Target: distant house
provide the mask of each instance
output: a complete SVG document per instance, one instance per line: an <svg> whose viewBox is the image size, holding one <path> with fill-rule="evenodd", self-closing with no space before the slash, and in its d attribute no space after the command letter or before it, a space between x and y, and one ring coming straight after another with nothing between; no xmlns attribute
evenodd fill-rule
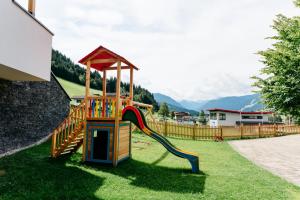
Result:
<svg viewBox="0 0 300 200"><path fill-rule="evenodd" d="M175 118L175 120L180 121L189 121L191 118L191 114L188 112L174 112Z"/></svg>
<svg viewBox="0 0 300 200"><path fill-rule="evenodd" d="M209 113L209 124L211 127L222 126L234 126L242 124L270 124L269 118L272 116L273 112L245 112L234 110L229 110L217 108L212 108L214 109L208 109Z"/></svg>

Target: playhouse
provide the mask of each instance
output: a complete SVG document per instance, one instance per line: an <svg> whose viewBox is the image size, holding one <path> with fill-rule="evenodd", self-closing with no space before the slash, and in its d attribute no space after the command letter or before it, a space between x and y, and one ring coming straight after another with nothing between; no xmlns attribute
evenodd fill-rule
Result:
<svg viewBox="0 0 300 200"><path fill-rule="evenodd" d="M198 156L192 153L181 150L172 145L167 139L160 134L155 132L148 127L144 113L137 107L141 107L152 110L152 105L145 104L133 101L133 76L134 70L138 70L137 67L121 56L113 52L102 46L100 46L78 62L86 66L86 79L85 96L81 103L72 110L70 114L53 132L52 139L51 156L55 158L61 155L74 152L82 145L82 160L87 162L104 163L111 164L116 167L118 163L131 157L131 128L132 123L144 133L161 143L168 151L175 155L186 159L191 163L193 172L199 172L199 165ZM91 68L102 73L102 95L96 96L90 94L90 80ZM130 70L129 96L120 96L121 87L121 72L124 70ZM114 95L107 94L106 85L107 73L112 70L116 70L116 91Z"/></svg>
<svg viewBox="0 0 300 200"><path fill-rule="evenodd" d="M85 135L83 141L83 161L106 163L111 163L115 166L120 161L130 157L131 150L130 146L131 142L131 138L130 123L128 122L122 121L121 110L125 105L132 105L131 101L133 100L133 71L139 69L124 58L109 50L101 46L80 60L79 63L86 65L86 82L85 103L88 111L86 114ZM102 73L103 80L102 85L102 97L91 96L89 91L90 89L90 72L91 68L97 70ZM121 74L122 70L130 70L130 87L129 96L126 100L120 97L120 92ZM106 95L106 81L107 73L112 70L116 70L117 74L116 93L114 97Z"/></svg>

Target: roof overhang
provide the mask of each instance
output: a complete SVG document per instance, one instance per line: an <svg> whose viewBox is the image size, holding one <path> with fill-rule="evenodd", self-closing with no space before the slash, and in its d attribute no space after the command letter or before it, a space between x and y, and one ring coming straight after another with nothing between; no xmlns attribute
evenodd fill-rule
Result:
<svg viewBox="0 0 300 200"><path fill-rule="evenodd" d="M138 68L130 62L123 57L106 48L102 46L100 46L94 50L79 61L80 64L87 65L89 60L91 68L101 71L108 70L115 70L118 68L113 65L120 61L121 63L126 64L121 66L121 69L128 69L132 68L138 70Z"/></svg>
<svg viewBox="0 0 300 200"><path fill-rule="evenodd" d="M273 112L269 111L263 111L259 112L261 111L251 112L246 112L235 110L230 110L218 108L211 108L213 109L208 109L208 111L213 112L225 112L230 113L245 114L273 114Z"/></svg>

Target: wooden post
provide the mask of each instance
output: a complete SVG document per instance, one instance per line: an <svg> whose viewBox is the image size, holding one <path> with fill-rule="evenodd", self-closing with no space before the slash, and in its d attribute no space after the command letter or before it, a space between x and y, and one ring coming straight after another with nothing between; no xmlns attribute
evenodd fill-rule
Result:
<svg viewBox="0 0 300 200"><path fill-rule="evenodd" d="M167 138L168 132L167 134L168 129L167 128L168 124L167 121L165 121L164 126L164 136L166 136Z"/></svg>
<svg viewBox="0 0 300 200"><path fill-rule="evenodd" d="M55 129L53 134L52 137L52 148L50 149L52 149L51 153L52 157L55 157L56 147L56 143L57 129Z"/></svg>
<svg viewBox="0 0 300 200"><path fill-rule="evenodd" d="M220 130L220 140L223 140L223 129L221 125Z"/></svg>
<svg viewBox="0 0 300 200"><path fill-rule="evenodd" d="M259 122L258 131L259 138L261 138L261 124Z"/></svg>
<svg viewBox="0 0 300 200"><path fill-rule="evenodd" d="M196 123L195 122L193 126L193 130L192 135L193 133L192 138L194 140L195 140L195 136L196 128Z"/></svg>
<svg viewBox="0 0 300 200"><path fill-rule="evenodd" d="M29 0L28 3L28 12L34 16L35 16L35 11L36 1L34 0Z"/></svg>
<svg viewBox="0 0 300 200"><path fill-rule="evenodd" d="M106 70L103 71L102 87L102 93L103 99L102 104L103 102L102 107L102 117L105 117L106 115L106 105L105 107L106 101Z"/></svg>
<svg viewBox="0 0 300 200"><path fill-rule="evenodd" d="M118 162L119 146L118 141L119 143L119 124L120 116L119 118L120 106L120 95L121 71L121 61L118 61L117 68L117 74L116 91L116 100L115 117L115 122L114 139L114 151L113 162L113 166L115 166L116 167Z"/></svg>
<svg viewBox="0 0 300 200"><path fill-rule="evenodd" d="M274 136L277 136L277 127L275 123L273 126Z"/></svg>
<svg viewBox="0 0 300 200"><path fill-rule="evenodd" d="M90 68L91 64L90 61L88 61L86 67L86 81L85 96L85 100L84 98L85 104L85 114L84 131L83 143L82 154L82 160L85 161L86 159L86 142L87 138L86 137L87 121L86 121L88 117L89 113L89 102L88 98L90 94Z"/></svg>
<svg viewBox="0 0 300 200"><path fill-rule="evenodd" d="M241 133L240 139L244 138L243 137L243 126L244 125L240 124L240 135Z"/></svg>
<svg viewBox="0 0 300 200"><path fill-rule="evenodd" d="M129 95L130 101L130 105L132 105L133 97L133 70L134 70L132 66L130 69L130 88Z"/></svg>

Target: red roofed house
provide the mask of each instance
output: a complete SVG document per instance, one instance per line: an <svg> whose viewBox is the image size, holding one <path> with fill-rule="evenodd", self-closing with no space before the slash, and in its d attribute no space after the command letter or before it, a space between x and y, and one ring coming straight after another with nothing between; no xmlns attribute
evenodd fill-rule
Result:
<svg viewBox="0 0 300 200"><path fill-rule="evenodd" d="M259 112L261 111L255 112L246 112L234 110L229 110L217 108L212 108L214 109L208 109L209 113L209 124L211 127L222 126L235 126L241 124L270 124L269 117L272 116L273 112L263 112L265 111Z"/></svg>

